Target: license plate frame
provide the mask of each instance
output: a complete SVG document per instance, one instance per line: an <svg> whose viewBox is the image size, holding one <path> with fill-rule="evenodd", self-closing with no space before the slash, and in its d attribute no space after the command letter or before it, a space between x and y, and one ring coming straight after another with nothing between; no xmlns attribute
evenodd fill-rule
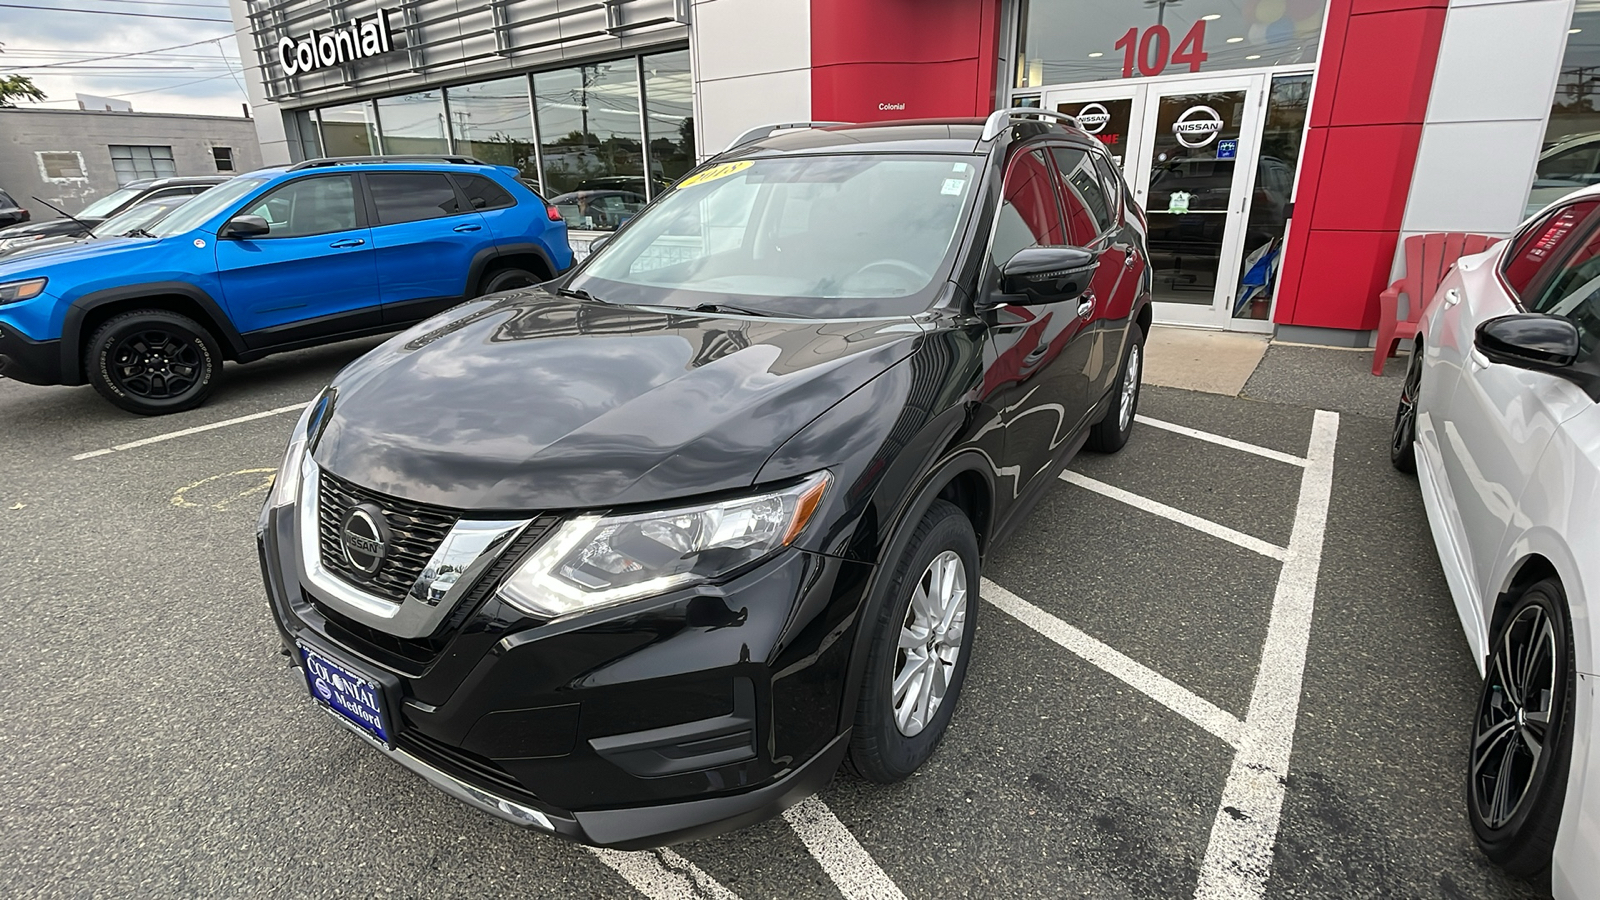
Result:
<svg viewBox="0 0 1600 900"><path fill-rule="evenodd" d="M313 701L326 708L357 733L392 749L394 730L386 686L382 680L336 656L302 642L297 642L302 671L308 691Z"/></svg>

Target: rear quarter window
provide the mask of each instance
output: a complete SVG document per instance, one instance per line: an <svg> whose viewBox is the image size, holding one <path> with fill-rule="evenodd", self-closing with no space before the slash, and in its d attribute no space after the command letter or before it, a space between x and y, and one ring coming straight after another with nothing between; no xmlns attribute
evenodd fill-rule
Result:
<svg viewBox="0 0 1600 900"><path fill-rule="evenodd" d="M473 209L483 211L510 207L515 205L515 200L510 193L490 178L479 175L455 175L454 178Z"/></svg>

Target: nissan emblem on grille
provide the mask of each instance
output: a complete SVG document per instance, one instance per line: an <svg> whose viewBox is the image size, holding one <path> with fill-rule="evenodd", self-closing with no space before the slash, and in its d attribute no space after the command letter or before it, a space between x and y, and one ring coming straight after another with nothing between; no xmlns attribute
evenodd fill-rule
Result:
<svg viewBox="0 0 1600 900"><path fill-rule="evenodd" d="M338 536L345 559L356 572L369 577L374 576L382 565L388 549L388 529L382 510L373 504L364 503L352 507L347 511L341 523Z"/></svg>

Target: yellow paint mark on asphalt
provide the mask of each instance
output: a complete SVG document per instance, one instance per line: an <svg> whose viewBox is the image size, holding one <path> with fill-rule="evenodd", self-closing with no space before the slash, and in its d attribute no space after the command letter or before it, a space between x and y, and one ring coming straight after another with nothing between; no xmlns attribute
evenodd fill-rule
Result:
<svg viewBox="0 0 1600 900"><path fill-rule="evenodd" d="M205 507L217 510L226 510L237 501L268 492L273 484L276 473L276 468L252 468L208 477L181 488L170 498L173 505L182 508L200 508ZM248 485L241 490L241 485Z"/></svg>

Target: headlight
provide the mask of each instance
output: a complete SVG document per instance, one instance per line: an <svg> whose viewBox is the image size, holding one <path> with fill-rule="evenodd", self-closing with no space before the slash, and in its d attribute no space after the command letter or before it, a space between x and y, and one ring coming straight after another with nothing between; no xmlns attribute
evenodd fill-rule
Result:
<svg viewBox="0 0 1600 900"><path fill-rule="evenodd" d="M0 304L32 299L42 293L47 282L45 277L36 278L0 284Z"/></svg>
<svg viewBox="0 0 1600 900"><path fill-rule="evenodd" d="M500 596L512 605L532 615L549 618L610 606L714 579L791 544L801 534L819 506L830 481L829 473L821 472L788 489L716 503L641 514L613 516L589 515L570 520L515 570L499 589Z"/></svg>
<svg viewBox="0 0 1600 900"><path fill-rule="evenodd" d="M327 388L305 408L291 434L288 446L268 497L267 508L271 509L292 504L298 499L302 461L309 447L314 447L315 441L329 417L333 403L333 389Z"/></svg>

